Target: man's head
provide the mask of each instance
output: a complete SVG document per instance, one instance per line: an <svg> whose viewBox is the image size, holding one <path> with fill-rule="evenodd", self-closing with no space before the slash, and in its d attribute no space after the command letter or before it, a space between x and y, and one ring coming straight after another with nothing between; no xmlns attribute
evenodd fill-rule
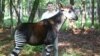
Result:
<svg viewBox="0 0 100 56"><path fill-rule="evenodd" d="M47 5L48 12L49 11L53 11L54 9L54 4L52 2L48 2Z"/></svg>

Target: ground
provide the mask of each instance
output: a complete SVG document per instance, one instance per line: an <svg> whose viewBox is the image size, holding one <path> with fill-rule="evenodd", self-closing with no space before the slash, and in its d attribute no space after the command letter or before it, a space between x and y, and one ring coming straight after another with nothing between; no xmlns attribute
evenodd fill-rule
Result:
<svg viewBox="0 0 100 56"><path fill-rule="evenodd" d="M64 31L66 32L61 32L58 34L59 38L59 45L58 43L59 47L59 56L67 56L65 55L72 56L76 56L74 55L79 56L100 56L100 30L94 30L92 29L87 33L82 32L78 34L74 34L71 30ZM11 39L7 39L10 37L8 37L10 33L10 30L6 30L6 31L2 33L2 30L0 33L0 56L4 56L8 55L8 54L11 49L8 48L12 48L11 47L13 44L13 40ZM34 56L40 56L38 52L37 54L33 55ZM27 56L25 55L20 55L23 56Z"/></svg>
<svg viewBox="0 0 100 56"><path fill-rule="evenodd" d="M100 30L95 30L91 29L88 33L85 34L85 32L81 32L80 34L73 34L72 31L67 31L63 33L60 33L59 38L59 50L60 54L58 54L61 56L60 53L61 54L65 52L65 53L70 54L76 53L80 55L81 56L100 56Z"/></svg>

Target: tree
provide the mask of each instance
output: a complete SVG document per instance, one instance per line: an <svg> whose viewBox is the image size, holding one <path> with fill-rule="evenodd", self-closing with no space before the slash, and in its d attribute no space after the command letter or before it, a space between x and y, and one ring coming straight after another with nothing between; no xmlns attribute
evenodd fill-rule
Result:
<svg viewBox="0 0 100 56"><path fill-rule="evenodd" d="M11 23L11 28L13 25L13 18L12 7L12 0L10 0L10 11Z"/></svg>
<svg viewBox="0 0 100 56"><path fill-rule="evenodd" d="M21 1L19 0L17 0L17 2L16 4L16 0L14 1L12 1L12 5L16 13L18 20L17 25L21 23L20 14L20 12L21 8L20 10L21 6L20 5Z"/></svg>
<svg viewBox="0 0 100 56"><path fill-rule="evenodd" d="M82 9L81 7L82 13L81 23L83 30L86 22L86 1L84 0L82 0Z"/></svg>
<svg viewBox="0 0 100 56"><path fill-rule="evenodd" d="M94 0L91 0L91 20L92 24L91 24L93 28L94 26Z"/></svg>
<svg viewBox="0 0 100 56"><path fill-rule="evenodd" d="M11 30L11 34L14 34L13 33L13 17L12 6L12 0L10 0L9 6L10 4L10 12L11 24L10 26ZM13 36L14 35L12 35L12 36Z"/></svg>
<svg viewBox="0 0 100 56"><path fill-rule="evenodd" d="M40 2L40 0L35 0L31 11L31 14L30 14L28 22L32 23L35 17L35 14L38 8L38 6Z"/></svg>
<svg viewBox="0 0 100 56"><path fill-rule="evenodd" d="M100 0L97 0L97 9L98 13L97 11L99 23L100 25Z"/></svg>
<svg viewBox="0 0 100 56"><path fill-rule="evenodd" d="M3 22L5 9L5 0L0 0L0 27L4 26L3 25Z"/></svg>

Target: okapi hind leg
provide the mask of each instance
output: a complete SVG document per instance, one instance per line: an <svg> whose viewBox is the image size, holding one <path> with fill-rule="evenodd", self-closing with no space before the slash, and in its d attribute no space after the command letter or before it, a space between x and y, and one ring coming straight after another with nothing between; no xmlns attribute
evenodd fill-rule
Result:
<svg viewBox="0 0 100 56"><path fill-rule="evenodd" d="M17 30L16 29L14 37L15 39L14 38L15 42L15 46L11 54L9 55L12 56L18 56L21 50L25 44L26 42L25 36L20 32Z"/></svg>

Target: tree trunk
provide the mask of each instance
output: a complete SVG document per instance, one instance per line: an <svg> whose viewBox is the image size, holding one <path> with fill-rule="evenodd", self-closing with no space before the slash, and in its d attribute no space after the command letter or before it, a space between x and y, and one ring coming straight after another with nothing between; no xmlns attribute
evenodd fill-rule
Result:
<svg viewBox="0 0 100 56"><path fill-rule="evenodd" d="M92 23L91 25L94 29L94 0L91 0L91 21Z"/></svg>
<svg viewBox="0 0 100 56"><path fill-rule="evenodd" d="M2 14L2 19L4 19L4 15L5 9L5 0L2 0L2 12L3 16Z"/></svg>
<svg viewBox="0 0 100 56"><path fill-rule="evenodd" d="M5 9L5 0L0 0L0 27L3 27L3 23L5 22L3 22Z"/></svg>
<svg viewBox="0 0 100 56"><path fill-rule="evenodd" d="M28 0L27 2L28 2L27 6L28 5L27 9L28 7L27 12L29 15L32 8L32 0Z"/></svg>
<svg viewBox="0 0 100 56"><path fill-rule="evenodd" d="M36 12L39 4L40 0L35 0L31 11L31 14L30 14L28 22L32 23L34 19L35 15Z"/></svg>
<svg viewBox="0 0 100 56"><path fill-rule="evenodd" d="M13 17L12 6L12 0L10 0L10 11L11 23L10 27L11 31L11 36L13 37L14 36L13 32L14 34L13 22Z"/></svg>
<svg viewBox="0 0 100 56"><path fill-rule="evenodd" d="M21 1L19 0L17 0L17 8L13 3L12 1L12 5L16 13L18 20L17 24L18 26L21 22L22 24L20 17L20 5Z"/></svg>
<svg viewBox="0 0 100 56"><path fill-rule="evenodd" d="M81 7L82 12L81 23L82 28L84 29L86 21L86 3L85 2L87 1L83 0L82 1L82 9Z"/></svg>
<svg viewBox="0 0 100 56"><path fill-rule="evenodd" d="M100 25L100 0L97 0L97 9L98 19Z"/></svg>
<svg viewBox="0 0 100 56"><path fill-rule="evenodd" d="M10 11L11 23L11 29L13 26L13 18L12 7L12 0L10 0Z"/></svg>
<svg viewBox="0 0 100 56"><path fill-rule="evenodd" d="M21 7L20 6L21 0L18 0L17 3L17 10L18 22L17 24L20 24L21 22L20 13Z"/></svg>
<svg viewBox="0 0 100 56"><path fill-rule="evenodd" d="M0 29L2 26L2 21L3 23L2 14L3 16L2 9L2 0L0 0Z"/></svg>

